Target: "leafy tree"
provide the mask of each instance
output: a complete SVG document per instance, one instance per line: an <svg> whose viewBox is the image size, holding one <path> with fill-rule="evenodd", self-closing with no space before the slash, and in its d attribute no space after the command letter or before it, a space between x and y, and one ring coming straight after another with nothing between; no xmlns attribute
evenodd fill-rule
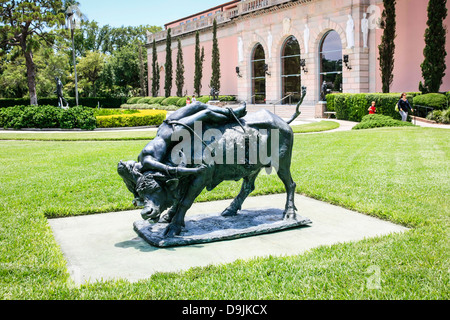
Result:
<svg viewBox="0 0 450 320"><path fill-rule="evenodd" d="M85 57L81 58L78 64L78 68L80 75L81 79L83 79L91 85L92 89L92 96L95 97L97 96L97 92L96 83L100 76L104 68L106 60L106 55L103 54L97 51L92 52L88 52Z"/></svg>
<svg viewBox="0 0 450 320"><path fill-rule="evenodd" d="M69 71L68 57L64 52L56 51L51 48L46 48L42 47L35 51L33 56L36 69L36 88L37 96L41 97L45 97L53 95L55 88L55 77L59 77L63 83L67 82ZM20 49L17 47L4 57L5 67L0 75L0 97L17 98L22 98L28 96L27 75L25 59L21 54Z"/></svg>
<svg viewBox="0 0 450 320"><path fill-rule="evenodd" d="M425 42L426 44L423 52L425 58L421 66L424 83L420 82L419 89L423 93L438 93L441 85L442 85L442 80L445 75L446 66L445 59L447 54L446 49L446 30L443 23L447 16L446 0L429 0L428 7L428 18L427 25L428 27L425 32Z"/></svg>
<svg viewBox="0 0 450 320"><path fill-rule="evenodd" d="M109 58L102 75L102 81L109 91L111 95L121 96L138 95L140 88L139 73L140 65L139 67L138 46L134 43L122 48L118 50Z"/></svg>
<svg viewBox="0 0 450 320"><path fill-rule="evenodd" d="M194 89L196 96L200 96L201 92L202 84L201 85L203 74L204 50L203 46L200 50L200 44L199 33L197 30L196 34L195 55L195 62L194 83Z"/></svg>
<svg viewBox="0 0 450 320"><path fill-rule="evenodd" d="M4 1L0 2L0 48L8 51L15 46L20 47L25 60L27 72L27 81L30 97L30 105L37 105L36 78L36 66L33 57L33 52L44 42L48 45L52 44L55 34L50 32L50 29L57 25L64 25L65 18L62 12L62 0L56 0L51 1L41 0L28 1L24 0L17 0L15 1Z"/></svg>
<svg viewBox="0 0 450 320"><path fill-rule="evenodd" d="M165 74L165 97L169 97L171 94L173 76L172 59L171 38L171 29L169 28L167 32L166 47L166 53Z"/></svg>
<svg viewBox="0 0 450 320"><path fill-rule="evenodd" d="M48 97L54 95L56 87L55 77L59 77L65 86L64 94L70 94L66 87L68 83L68 76L70 73L70 67L67 56L64 52L56 51L52 48L46 48L42 47L36 52L35 56L37 81L36 85L38 97Z"/></svg>
<svg viewBox="0 0 450 320"><path fill-rule="evenodd" d="M212 76L210 82L210 87L216 89L214 90L220 91L220 76L221 78L220 69L220 55L217 37L217 24L216 19L214 19L213 26L213 35L212 56Z"/></svg>
<svg viewBox="0 0 450 320"><path fill-rule="evenodd" d="M28 93L27 78L27 70L25 65L25 61L24 57L20 53L20 49L15 47L10 53L6 54L3 58L3 62L0 77L0 97L7 98L22 98Z"/></svg>
<svg viewBox="0 0 450 320"><path fill-rule="evenodd" d="M381 43L378 48L379 48L379 57L382 85L382 89L383 93L390 93L390 87L393 81L394 57L395 48L396 28L396 14L395 10L396 0L383 0L384 8L382 14L380 26L383 30L383 34L381 39Z"/></svg>
<svg viewBox="0 0 450 320"><path fill-rule="evenodd" d="M181 97L183 96L184 78L184 66L183 55L180 38L178 38L178 48L177 57L176 76L177 97Z"/></svg>
<svg viewBox="0 0 450 320"><path fill-rule="evenodd" d="M145 44L146 38L146 33L148 32L152 33L160 31L161 27L156 26L144 25L133 27L112 27L109 25L105 25L100 27L96 21L82 21L80 27L75 32L75 49L77 57L84 56L89 51L98 51L107 54L112 54L117 50L137 41Z"/></svg>

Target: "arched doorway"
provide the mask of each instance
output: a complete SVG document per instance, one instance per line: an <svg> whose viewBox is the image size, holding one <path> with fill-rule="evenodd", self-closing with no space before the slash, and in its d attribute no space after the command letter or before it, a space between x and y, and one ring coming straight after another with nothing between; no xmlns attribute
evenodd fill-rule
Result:
<svg viewBox="0 0 450 320"><path fill-rule="evenodd" d="M324 90L324 86L326 85L326 94L334 92L342 92L342 43L339 34L334 30L327 32L322 39L319 50L320 70L320 98L323 99L322 94Z"/></svg>
<svg viewBox="0 0 450 320"><path fill-rule="evenodd" d="M252 103L261 104L265 103L266 95L266 69L265 54L264 49L262 45L258 43L253 50L251 63L252 69Z"/></svg>
<svg viewBox="0 0 450 320"><path fill-rule="evenodd" d="M281 71L282 94L284 99L282 104L287 104L296 103L300 101L301 95L301 83L300 46L297 40L294 36L290 36L284 43L281 55L281 61L282 73Z"/></svg>

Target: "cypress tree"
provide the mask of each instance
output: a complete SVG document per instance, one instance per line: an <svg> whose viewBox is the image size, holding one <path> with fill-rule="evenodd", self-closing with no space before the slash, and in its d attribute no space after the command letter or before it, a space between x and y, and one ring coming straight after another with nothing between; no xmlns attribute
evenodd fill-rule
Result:
<svg viewBox="0 0 450 320"><path fill-rule="evenodd" d="M171 38L171 29L169 28L167 32L166 47L166 53L165 74L165 97L169 97L171 94L173 75L172 59Z"/></svg>
<svg viewBox="0 0 450 320"><path fill-rule="evenodd" d="M176 80L175 78L177 90L177 94L178 98L183 96L184 78L184 66L183 55L180 38L178 38L178 46L177 59L176 76Z"/></svg>
<svg viewBox="0 0 450 320"><path fill-rule="evenodd" d="M201 89L202 85L201 84L203 73L204 50L204 48L200 49L200 44L199 33L197 30L196 34L195 55L195 63L194 82L194 86L195 94L199 97L201 93Z"/></svg>
<svg viewBox="0 0 450 320"><path fill-rule="evenodd" d="M157 97L159 95L160 85L160 67L158 62L156 62L156 68L155 77L153 81L154 81L155 87L155 93L154 97Z"/></svg>
<svg viewBox="0 0 450 320"><path fill-rule="evenodd" d="M144 97L147 95L147 91L146 80L144 76L144 74L146 70L143 59L142 47L143 45L139 42L138 41L139 53L139 72L141 91L141 96Z"/></svg>
<svg viewBox="0 0 450 320"><path fill-rule="evenodd" d="M212 75L210 83L210 87L215 89L220 92L220 76L221 78L220 70L220 55L217 37L217 23L215 19L214 18L213 27L213 35L212 56Z"/></svg>
<svg viewBox="0 0 450 320"><path fill-rule="evenodd" d="M394 41L396 37L396 14L395 10L396 0L383 0L384 8L381 19L380 26L384 31L381 39L381 43L378 48L379 48L379 59L380 66L382 85L382 89L383 93L389 93L391 85L393 81L394 58L395 46Z"/></svg>
<svg viewBox="0 0 450 320"><path fill-rule="evenodd" d="M153 40L152 57L152 94L153 98L158 96L159 86L159 68L157 60L156 40Z"/></svg>
<svg viewBox="0 0 450 320"><path fill-rule="evenodd" d="M447 16L446 0L429 0L428 7L428 18L427 25L428 27L425 32L425 37L424 60L421 66L424 83L420 82L419 89L423 93L438 93L441 85L442 85L442 80L445 75L445 71L446 67L445 60L447 54L445 46L446 42L446 30L443 25L443 22Z"/></svg>

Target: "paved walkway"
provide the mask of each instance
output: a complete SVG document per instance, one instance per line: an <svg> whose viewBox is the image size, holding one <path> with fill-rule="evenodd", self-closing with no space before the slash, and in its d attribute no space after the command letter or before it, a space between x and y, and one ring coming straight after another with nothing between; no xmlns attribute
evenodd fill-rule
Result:
<svg viewBox="0 0 450 320"><path fill-rule="evenodd" d="M413 118L412 123L422 127L443 128L441 129L450 129L450 124L441 124L433 123L422 121L418 119L414 120Z"/></svg>

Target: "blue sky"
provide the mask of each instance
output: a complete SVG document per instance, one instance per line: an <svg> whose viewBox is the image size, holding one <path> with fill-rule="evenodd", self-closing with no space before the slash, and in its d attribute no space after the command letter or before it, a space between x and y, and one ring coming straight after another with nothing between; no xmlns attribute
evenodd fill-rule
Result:
<svg viewBox="0 0 450 320"><path fill-rule="evenodd" d="M89 20L95 20L101 25L109 25L115 27L126 26L151 25L162 26L167 23L192 14L202 11L229 1L230 0L78 0L80 4L80 10L87 16Z"/></svg>

